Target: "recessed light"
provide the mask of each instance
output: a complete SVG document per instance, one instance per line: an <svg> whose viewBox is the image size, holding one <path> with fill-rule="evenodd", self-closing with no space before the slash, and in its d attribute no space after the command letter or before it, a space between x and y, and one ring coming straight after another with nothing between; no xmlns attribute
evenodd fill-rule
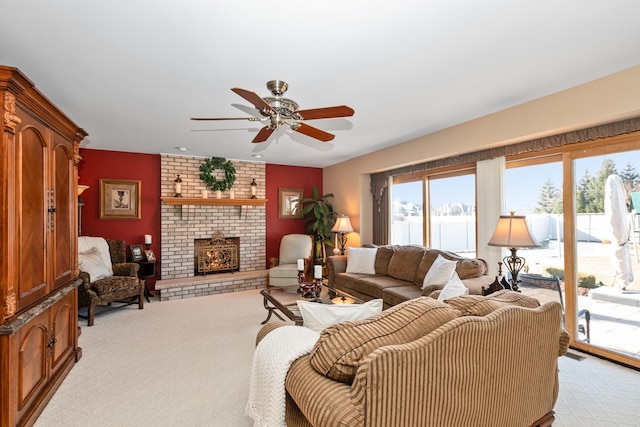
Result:
<svg viewBox="0 0 640 427"><path fill-rule="evenodd" d="M183 152L189 151L188 150L188 148L184 147L175 147L178 151Z"/></svg>
<svg viewBox="0 0 640 427"><path fill-rule="evenodd" d="M253 157L257 159L259 159L263 157L263 155L261 154L252 154L252 158Z"/></svg>

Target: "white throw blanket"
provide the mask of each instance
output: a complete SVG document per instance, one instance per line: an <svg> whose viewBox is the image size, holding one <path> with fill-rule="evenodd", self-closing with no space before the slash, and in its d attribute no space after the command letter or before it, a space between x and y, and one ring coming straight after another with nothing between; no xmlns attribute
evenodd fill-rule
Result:
<svg viewBox="0 0 640 427"><path fill-rule="evenodd" d="M267 334L260 342L255 351L252 363L250 378L249 399L244 413L253 418L255 427L286 427L285 420L285 407L286 403L285 380L290 364L300 357L310 352L319 337L319 333L304 327L287 325L275 329Z"/></svg>

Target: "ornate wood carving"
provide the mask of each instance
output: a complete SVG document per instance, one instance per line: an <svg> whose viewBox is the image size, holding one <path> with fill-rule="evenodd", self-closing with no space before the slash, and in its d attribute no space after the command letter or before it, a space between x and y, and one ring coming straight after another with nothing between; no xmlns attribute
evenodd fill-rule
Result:
<svg viewBox="0 0 640 427"><path fill-rule="evenodd" d="M21 119L16 115L15 106L15 96L8 92L4 92L4 101L3 99L4 107L4 126L14 134L17 126L21 123Z"/></svg>

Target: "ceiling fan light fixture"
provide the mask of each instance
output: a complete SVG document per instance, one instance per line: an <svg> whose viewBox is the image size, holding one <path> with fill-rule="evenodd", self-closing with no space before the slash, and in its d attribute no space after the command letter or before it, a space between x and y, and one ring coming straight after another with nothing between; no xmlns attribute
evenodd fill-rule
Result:
<svg viewBox="0 0 640 427"><path fill-rule="evenodd" d="M291 130L296 131L312 138L325 142L333 140L336 136L302 122L308 120L345 117L349 117L354 114L354 110L346 105L300 110L297 102L281 96L288 90L288 84L280 80L272 80L267 83L267 87L271 92L273 96L263 98L254 92L237 87L230 90L253 104L259 113L259 117L233 118L191 118L191 120L240 120L259 121L265 123L251 143L258 143L266 141L280 126L285 125L289 126Z"/></svg>
<svg viewBox="0 0 640 427"><path fill-rule="evenodd" d="M288 88L288 84L286 82L279 80L272 80L268 82L267 83L267 87L270 92L275 96L281 96L286 92Z"/></svg>

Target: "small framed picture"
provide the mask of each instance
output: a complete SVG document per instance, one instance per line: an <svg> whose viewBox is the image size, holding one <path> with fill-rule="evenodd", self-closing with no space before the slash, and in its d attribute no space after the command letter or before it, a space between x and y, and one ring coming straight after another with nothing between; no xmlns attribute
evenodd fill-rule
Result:
<svg viewBox="0 0 640 427"><path fill-rule="evenodd" d="M130 245L130 250L133 263L134 262L144 261L145 259L145 254L143 248L143 246L138 244L139 245Z"/></svg>
<svg viewBox="0 0 640 427"><path fill-rule="evenodd" d="M155 262L156 260L155 254L154 254L153 250L147 249L148 250L144 250L144 253L148 262Z"/></svg>

